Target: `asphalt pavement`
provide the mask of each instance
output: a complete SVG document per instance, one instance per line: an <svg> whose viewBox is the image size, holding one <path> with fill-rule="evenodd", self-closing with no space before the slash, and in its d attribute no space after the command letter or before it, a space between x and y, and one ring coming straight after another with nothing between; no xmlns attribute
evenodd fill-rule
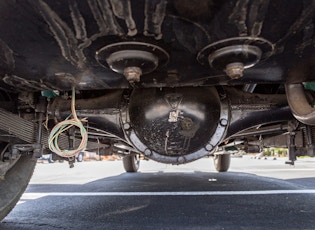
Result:
<svg viewBox="0 0 315 230"><path fill-rule="evenodd" d="M139 173L125 173L121 161L91 162L76 163L74 169L69 169L67 163L43 164L37 164L33 177L30 184L18 204L13 210L0 224L0 229L8 230L23 229L315 229L315 159L307 158L297 160L295 167L283 164L287 160L283 158L275 160L271 158L258 160L246 156L242 158L232 158L232 164L228 173L216 173L211 158L205 158L189 164L177 166L161 164L151 161L142 161Z"/></svg>

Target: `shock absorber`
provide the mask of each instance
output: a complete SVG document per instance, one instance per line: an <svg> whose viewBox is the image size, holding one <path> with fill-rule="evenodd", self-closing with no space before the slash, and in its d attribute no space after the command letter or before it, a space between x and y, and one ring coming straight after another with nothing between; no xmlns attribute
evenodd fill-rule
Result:
<svg viewBox="0 0 315 230"><path fill-rule="evenodd" d="M289 139L289 146L288 153L289 157L288 161L284 162L287 164L294 165L294 163L296 160L296 146L295 142L296 130L298 125L299 124L294 122L290 122L288 123Z"/></svg>
<svg viewBox="0 0 315 230"><path fill-rule="evenodd" d="M306 145L307 155L312 156L312 158L315 154L314 155L315 147L315 127L313 126L311 126L307 125L306 128Z"/></svg>
<svg viewBox="0 0 315 230"><path fill-rule="evenodd" d="M39 103L37 107L36 106L36 111L38 115L38 124L37 131L36 142L34 145L34 155L36 158L40 158L41 157L43 152L42 139L42 125L45 112L46 108L46 102L47 102L45 97L40 97Z"/></svg>

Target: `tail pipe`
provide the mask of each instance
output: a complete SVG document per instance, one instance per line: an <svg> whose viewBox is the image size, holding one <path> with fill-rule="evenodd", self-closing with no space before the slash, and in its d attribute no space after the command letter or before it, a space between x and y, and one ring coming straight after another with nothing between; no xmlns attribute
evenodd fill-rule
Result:
<svg viewBox="0 0 315 230"><path fill-rule="evenodd" d="M314 124L315 126L315 108L310 105L307 99L305 92L304 87L302 83L297 83L299 84L285 84L286 93L287 97L288 103L295 118L301 122L305 124L313 126Z"/></svg>

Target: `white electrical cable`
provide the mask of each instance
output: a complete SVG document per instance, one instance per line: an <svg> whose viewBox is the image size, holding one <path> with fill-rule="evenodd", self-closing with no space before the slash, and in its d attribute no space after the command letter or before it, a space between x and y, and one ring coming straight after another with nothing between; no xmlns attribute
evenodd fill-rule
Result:
<svg viewBox="0 0 315 230"><path fill-rule="evenodd" d="M80 120L77 116L75 108L75 88L73 85L72 89L71 110L73 119L67 119L55 125L53 129L51 131L48 140L48 145L50 150L55 153L62 157L73 157L78 153L85 150L87 145L88 137L87 132L85 128L82 123L83 122L87 122L86 118ZM61 150L58 144L58 139L60 134L71 128L71 127L75 126L79 128L80 130L81 137L82 137L80 145L75 149L71 150Z"/></svg>

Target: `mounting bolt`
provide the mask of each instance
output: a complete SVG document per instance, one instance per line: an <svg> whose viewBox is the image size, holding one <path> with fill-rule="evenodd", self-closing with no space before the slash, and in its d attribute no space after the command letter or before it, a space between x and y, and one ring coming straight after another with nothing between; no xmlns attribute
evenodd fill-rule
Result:
<svg viewBox="0 0 315 230"><path fill-rule="evenodd" d="M181 156L180 156L177 161L178 161L179 164L181 164L185 162L185 158Z"/></svg>
<svg viewBox="0 0 315 230"><path fill-rule="evenodd" d="M220 120L220 124L223 126L227 126L228 122L228 120L227 120L223 118L223 119Z"/></svg>
<svg viewBox="0 0 315 230"><path fill-rule="evenodd" d="M211 144L207 144L205 147L206 150L208 151L212 151L213 150L213 146Z"/></svg>
<svg viewBox="0 0 315 230"><path fill-rule="evenodd" d="M124 123L123 126L124 130L129 130L131 127L129 123Z"/></svg>
<svg viewBox="0 0 315 230"><path fill-rule="evenodd" d="M137 82L141 81L140 80L140 76L142 75L142 71L141 68L137 67L133 66L135 67L126 67L124 70L124 75L128 81L132 83Z"/></svg>
<svg viewBox="0 0 315 230"><path fill-rule="evenodd" d="M225 70L227 75L232 79L237 79L243 76L244 67L243 63L237 62L233 63L231 63L227 65L226 64L226 68Z"/></svg>
<svg viewBox="0 0 315 230"><path fill-rule="evenodd" d="M147 148L147 150L146 148L144 152L145 156L151 156L152 155L152 151L151 150Z"/></svg>

